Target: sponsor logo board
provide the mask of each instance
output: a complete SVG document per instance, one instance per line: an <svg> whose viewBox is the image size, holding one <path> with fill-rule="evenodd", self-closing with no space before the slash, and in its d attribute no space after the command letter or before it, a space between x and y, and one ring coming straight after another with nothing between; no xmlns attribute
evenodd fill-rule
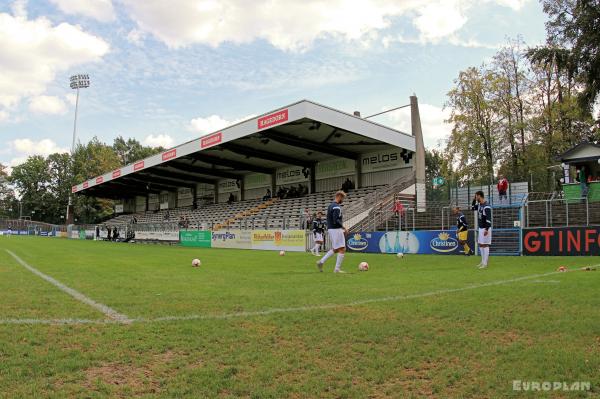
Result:
<svg viewBox="0 0 600 399"><path fill-rule="evenodd" d="M435 230L433 231L405 231L383 232L366 232L356 233L347 239L347 247L349 251L358 252L383 253L433 254L452 255L464 255L463 248L458 243L456 236L456 230ZM474 232L469 231L468 240L469 247L474 248L474 241L475 237Z"/></svg>
<svg viewBox="0 0 600 399"><path fill-rule="evenodd" d="M172 149L162 153L162 161L165 161L170 160L176 158L177 154L177 150L176 149Z"/></svg>
<svg viewBox="0 0 600 399"><path fill-rule="evenodd" d="M288 110L287 109L268 115L259 118L257 124L259 130L279 124L288 121Z"/></svg>
<svg viewBox="0 0 600 399"><path fill-rule="evenodd" d="M222 142L222 132L218 132L207 136L202 138L201 141L201 149L204 149L218 144Z"/></svg>
<svg viewBox="0 0 600 399"><path fill-rule="evenodd" d="M547 228L533 228L523 229L523 254L531 256L600 256L600 226L589 226L587 227L569 227Z"/></svg>

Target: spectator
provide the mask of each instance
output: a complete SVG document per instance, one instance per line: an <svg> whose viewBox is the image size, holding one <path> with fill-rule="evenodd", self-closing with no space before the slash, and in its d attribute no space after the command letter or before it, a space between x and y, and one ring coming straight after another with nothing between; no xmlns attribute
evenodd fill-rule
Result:
<svg viewBox="0 0 600 399"><path fill-rule="evenodd" d="M284 199L286 195L286 191L284 187L279 187L279 189L277 193L277 197L281 199Z"/></svg>
<svg viewBox="0 0 600 399"><path fill-rule="evenodd" d="M497 186L499 197L500 202L502 203L503 199L507 199L507 192L509 185L509 183L507 179L503 175L499 175L499 180Z"/></svg>
<svg viewBox="0 0 600 399"><path fill-rule="evenodd" d="M586 198L588 193L588 188L587 175L585 166L581 166L581 167L578 173L578 179L580 184L581 190L581 196L582 198Z"/></svg>
<svg viewBox="0 0 600 399"><path fill-rule="evenodd" d="M263 198L263 201L267 201L271 199L272 195L270 188L269 190L268 188L266 194Z"/></svg>
<svg viewBox="0 0 600 399"><path fill-rule="evenodd" d="M355 188L354 184L348 177L342 185L342 191L346 192L347 193L351 190Z"/></svg>
<svg viewBox="0 0 600 399"><path fill-rule="evenodd" d="M111 228L107 226L107 237L108 241L111 241L112 237L112 233L110 232L112 232Z"/></svg>
<svg viewBox="0 0 600 399"><path fill-rule="evenodd" d="M399 200L395 200L393 208L393 211L396 216L403 216L405 212L404 207L401 201Z"/></svg>
<svg viewBox="0 0 600 399"><path fill-rule="evenodd" d="M95 231L95 240L100 240L100 226L96 226Z"/></svg>
<svg viewBox="0 0 600 399"><path fill-rule="evenodd" d="M287 194L287 198L297 198L298 196L298 192L295 186L291 186Z"/></svg>
<svg viewBox="0 0 600 399"><path fill-rule="evenodd" d="M228 200L229 205L230 204L234 202L235 201L235 197L233 193L230 193Z"/></svg>

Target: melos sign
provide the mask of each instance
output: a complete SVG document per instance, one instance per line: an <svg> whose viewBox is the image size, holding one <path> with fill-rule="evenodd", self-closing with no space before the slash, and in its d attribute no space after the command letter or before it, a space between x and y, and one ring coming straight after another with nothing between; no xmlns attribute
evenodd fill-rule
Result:
<svg viewBox="0 0 600 399"><path fill-rule="evenodd" d="M406 166L406 165L400 154L399 150L390 149L392 150L379 151L372 153L364 154L361 158L362 172L366 173L387 170L397 169Z"/></svg>

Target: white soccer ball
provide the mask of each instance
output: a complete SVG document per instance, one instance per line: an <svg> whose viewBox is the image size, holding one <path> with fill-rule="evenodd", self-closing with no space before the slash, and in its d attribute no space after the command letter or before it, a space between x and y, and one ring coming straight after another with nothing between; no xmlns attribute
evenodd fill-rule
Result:
<svg viewBox="0 0 600 399"><path fill-rule="evenodd" d="M369 264L366 262L361 262L358 267L359 271L368 271L369 269Z"/></svg>
<svg viewBox="0 0 600 399"><path fill-rule="evenodd" d="M403 258L404 254L402 252L398 252L400 253L397 253L397 257L399 258Z"/></svg>
<svg viewBox="0 0 600 399"><path fill-rule="evenodd" d="M201 261L197 258L192 260L192 266L195 267L199 267L201 265Z"/></svg>
<svg viewBox="0 0 600 399"><path fill-rule="evenodd" d="M279 253L279 256L284 256L285 255L285 251L281 250Z"/></svg>

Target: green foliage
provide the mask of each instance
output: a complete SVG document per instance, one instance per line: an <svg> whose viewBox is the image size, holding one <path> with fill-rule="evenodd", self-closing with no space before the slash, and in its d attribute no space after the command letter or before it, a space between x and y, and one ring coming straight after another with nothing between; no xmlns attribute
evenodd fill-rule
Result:
<svg viewBox="0 0 600 399"><path fill-rule="evenodd" d="M581 104L588 112L592 108L600 92L600 2L596 0L543 0L544 11L548 14L549 20L546 26L549 46L560 44L568 48L569 60L572 67L573 74L582 85L582 90L578 95Z"/></svg>
<svg viewBox="0 0 600 399"><path fill-rule="evenodd" d="M68 154L52 154L45 158L41 156L29 157L26 162L14 168L9 180L10 184L15 188L22 198L23 216L30 216L35 220L58 224L63 223L69 196L73 185L115 169L125 163L137 160L161 151L161 149L142 146L137 140L132 139L126 140L121 137L117 138L113 146L107 145L95 137L87 143L78 145L72 157ZM108 200L78 196L74 196L73 201L77 223L92 223L110 216L113 212L113 202ZM8 213L8 209L13 209L12 217L18 216L17 205L9 205L14 201L14 192L11 197L12 189L3 195L3 184L0 180L0 215ZM3 167L0 171L0 179L5 173ZM7 202L2 200L7 195Z"/></svg>
<svg viewBox="0 0 600 399"><path fill-rule="evenodd" d="M18 204L16 200L14 190L10 187L9 182L9 177L6 169L8 168L0 163L0 218L12 218L18 215Z"/></svg>
<svg viewBox="0 0 600 399"><path fill-rule="evenodd" d="M491 183L497 174L503 174L513 181L528 181L534 176L534 190L539 191L551 191L556 189L556 175L549 167L556 164L555 158L567 149L584 140L597 140L598 133L590 113L578 100L586 85L578 79L579 66L572 50L553 45L522 50L524 44L519 40L512 40L495 54L491 63L476 68L472 67L460 73L448 95L446 106L452 108L449 122L453 124L453 130L447 144L445 157L456 168L455 175L458 181L468 180L477 183Z"/></svg>
<svg viewBox="0 0 600 399"><path fill-rule="evenodd" d="M112 147L119 159L121 165L127 165L161 152L165 149L161 147L152 148L154 147L143 146L138 140L132 138L125 140L121 135L115 139Z"/></svg>

